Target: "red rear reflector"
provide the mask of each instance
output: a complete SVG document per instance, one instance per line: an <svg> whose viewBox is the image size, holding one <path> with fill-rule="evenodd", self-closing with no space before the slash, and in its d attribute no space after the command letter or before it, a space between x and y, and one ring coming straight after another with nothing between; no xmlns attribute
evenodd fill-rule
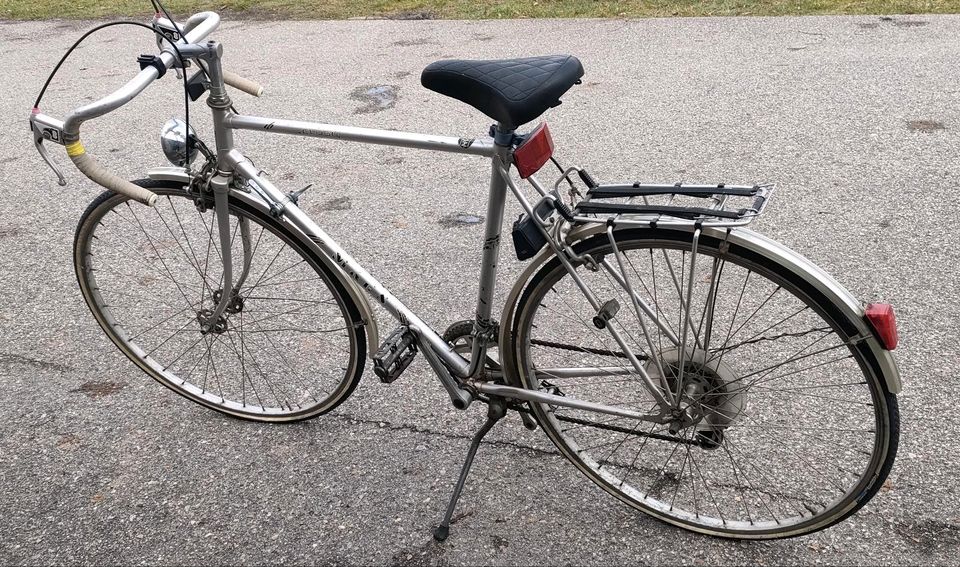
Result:
<svg viewBox="0 0 960 567"><path fill-rule="evenodd" d="M551 157L554 149L553 141L547 123L541 123L514 152L514 162L521 178L526 178L537 172Z"/></svg>
<svg viewBox="0 0 960 567"><path fill-rule="evenodd" d="M894 350L898 343L898 334L896 322L896 317L893 308L890 304L882 303L871 303L866 306L865 313L866 317L872 326L882 345L887 350Z"/></svg>

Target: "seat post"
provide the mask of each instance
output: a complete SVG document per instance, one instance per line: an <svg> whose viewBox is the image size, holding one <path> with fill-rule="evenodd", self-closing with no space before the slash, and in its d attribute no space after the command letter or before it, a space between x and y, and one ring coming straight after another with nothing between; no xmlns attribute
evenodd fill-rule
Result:
<svg viewBox="0 0 960 567"><path fill-rule="evenodd" d="M474 336L481 340L474 340L471 352L471 362L468 376L475 375L485 360L486 340L482 340L491 334L494 325L491 319L492 306L496 277L503 217L507 189L506 182L500 172L501 168L508 169L510 164L510 152L513 140L514 130L506 128L501 124L497 124L494 129L494 140L496 147L496 152L492 158L490 187L488 196L487 213L480 272L478 297L474 327Z"/></svg>
<svg viewBox="0 0 960 567"><path fill-rule="evenodd" d="M499 147L509 148L512 144L515 130L506 128L502 123L499 123L494 126L494 142Z"/></svg>

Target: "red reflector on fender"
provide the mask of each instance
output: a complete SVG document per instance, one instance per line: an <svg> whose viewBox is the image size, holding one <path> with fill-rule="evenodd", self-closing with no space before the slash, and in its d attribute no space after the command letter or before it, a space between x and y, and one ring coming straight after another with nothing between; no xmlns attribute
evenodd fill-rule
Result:
<svg viewBox="0 0 960 567"><path fill-rule="evenodd" d="M553 141L547 123L541 123L525 140L514 152L514 162L521 178L526 178L537 172L551 157L554 149Z"/></svg>
<svg viewBox="0 0 960 567"><path fill-rule="evenodd" d="M898 334L896 322L896 317L893 308L890 304L882 303L871 303L866 306L865 315L872 326L884 349L889 350L894 350L898 343Z"/></svg>

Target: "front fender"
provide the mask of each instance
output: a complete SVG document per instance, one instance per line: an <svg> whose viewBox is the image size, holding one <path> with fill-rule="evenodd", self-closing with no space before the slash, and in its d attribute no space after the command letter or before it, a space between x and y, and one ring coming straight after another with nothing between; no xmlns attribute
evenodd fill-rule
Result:
<svg viewBox="0 0 960 567"><path fill-rule="evenodd" d="M331 259L310 239L304 236L301 231L288 222L281 221L290 232L297 237L301 244L315 253L321 261L340 281L359 310L365 328L367 340L367 355L372 358L379 348L379 336L377 319L367 296L357 285L354 280L347 275L338 264ZM192 178L183 167L157 167L148 171L147 175L151 179L179 182L189 184ZM269 207L254 194L234 191L230 197L238 199L269 215Z"/></svg>

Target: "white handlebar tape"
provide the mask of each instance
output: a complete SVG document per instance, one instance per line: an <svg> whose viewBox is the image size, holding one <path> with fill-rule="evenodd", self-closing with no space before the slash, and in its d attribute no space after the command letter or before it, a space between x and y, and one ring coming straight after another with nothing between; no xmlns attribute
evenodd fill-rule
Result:
<svg viewBox="0 0 960 567"><path fill-rule="evenodd" d="M263 87L257 83L253 81L240 76L235 73L225 70L222 72L223 78L225 83L230 86L256 97L260 97L263 92Z"/></svg>
<svg viewBox="0 0 960 567"><path fill-rule="evenodd" d="M153 206L157 199L157 195L149 190L134 184L120 177L103 167L86 152L80 140L66 144L67 153L75 165L83 174L94 182L108 189L149 206Z"/></svg>

